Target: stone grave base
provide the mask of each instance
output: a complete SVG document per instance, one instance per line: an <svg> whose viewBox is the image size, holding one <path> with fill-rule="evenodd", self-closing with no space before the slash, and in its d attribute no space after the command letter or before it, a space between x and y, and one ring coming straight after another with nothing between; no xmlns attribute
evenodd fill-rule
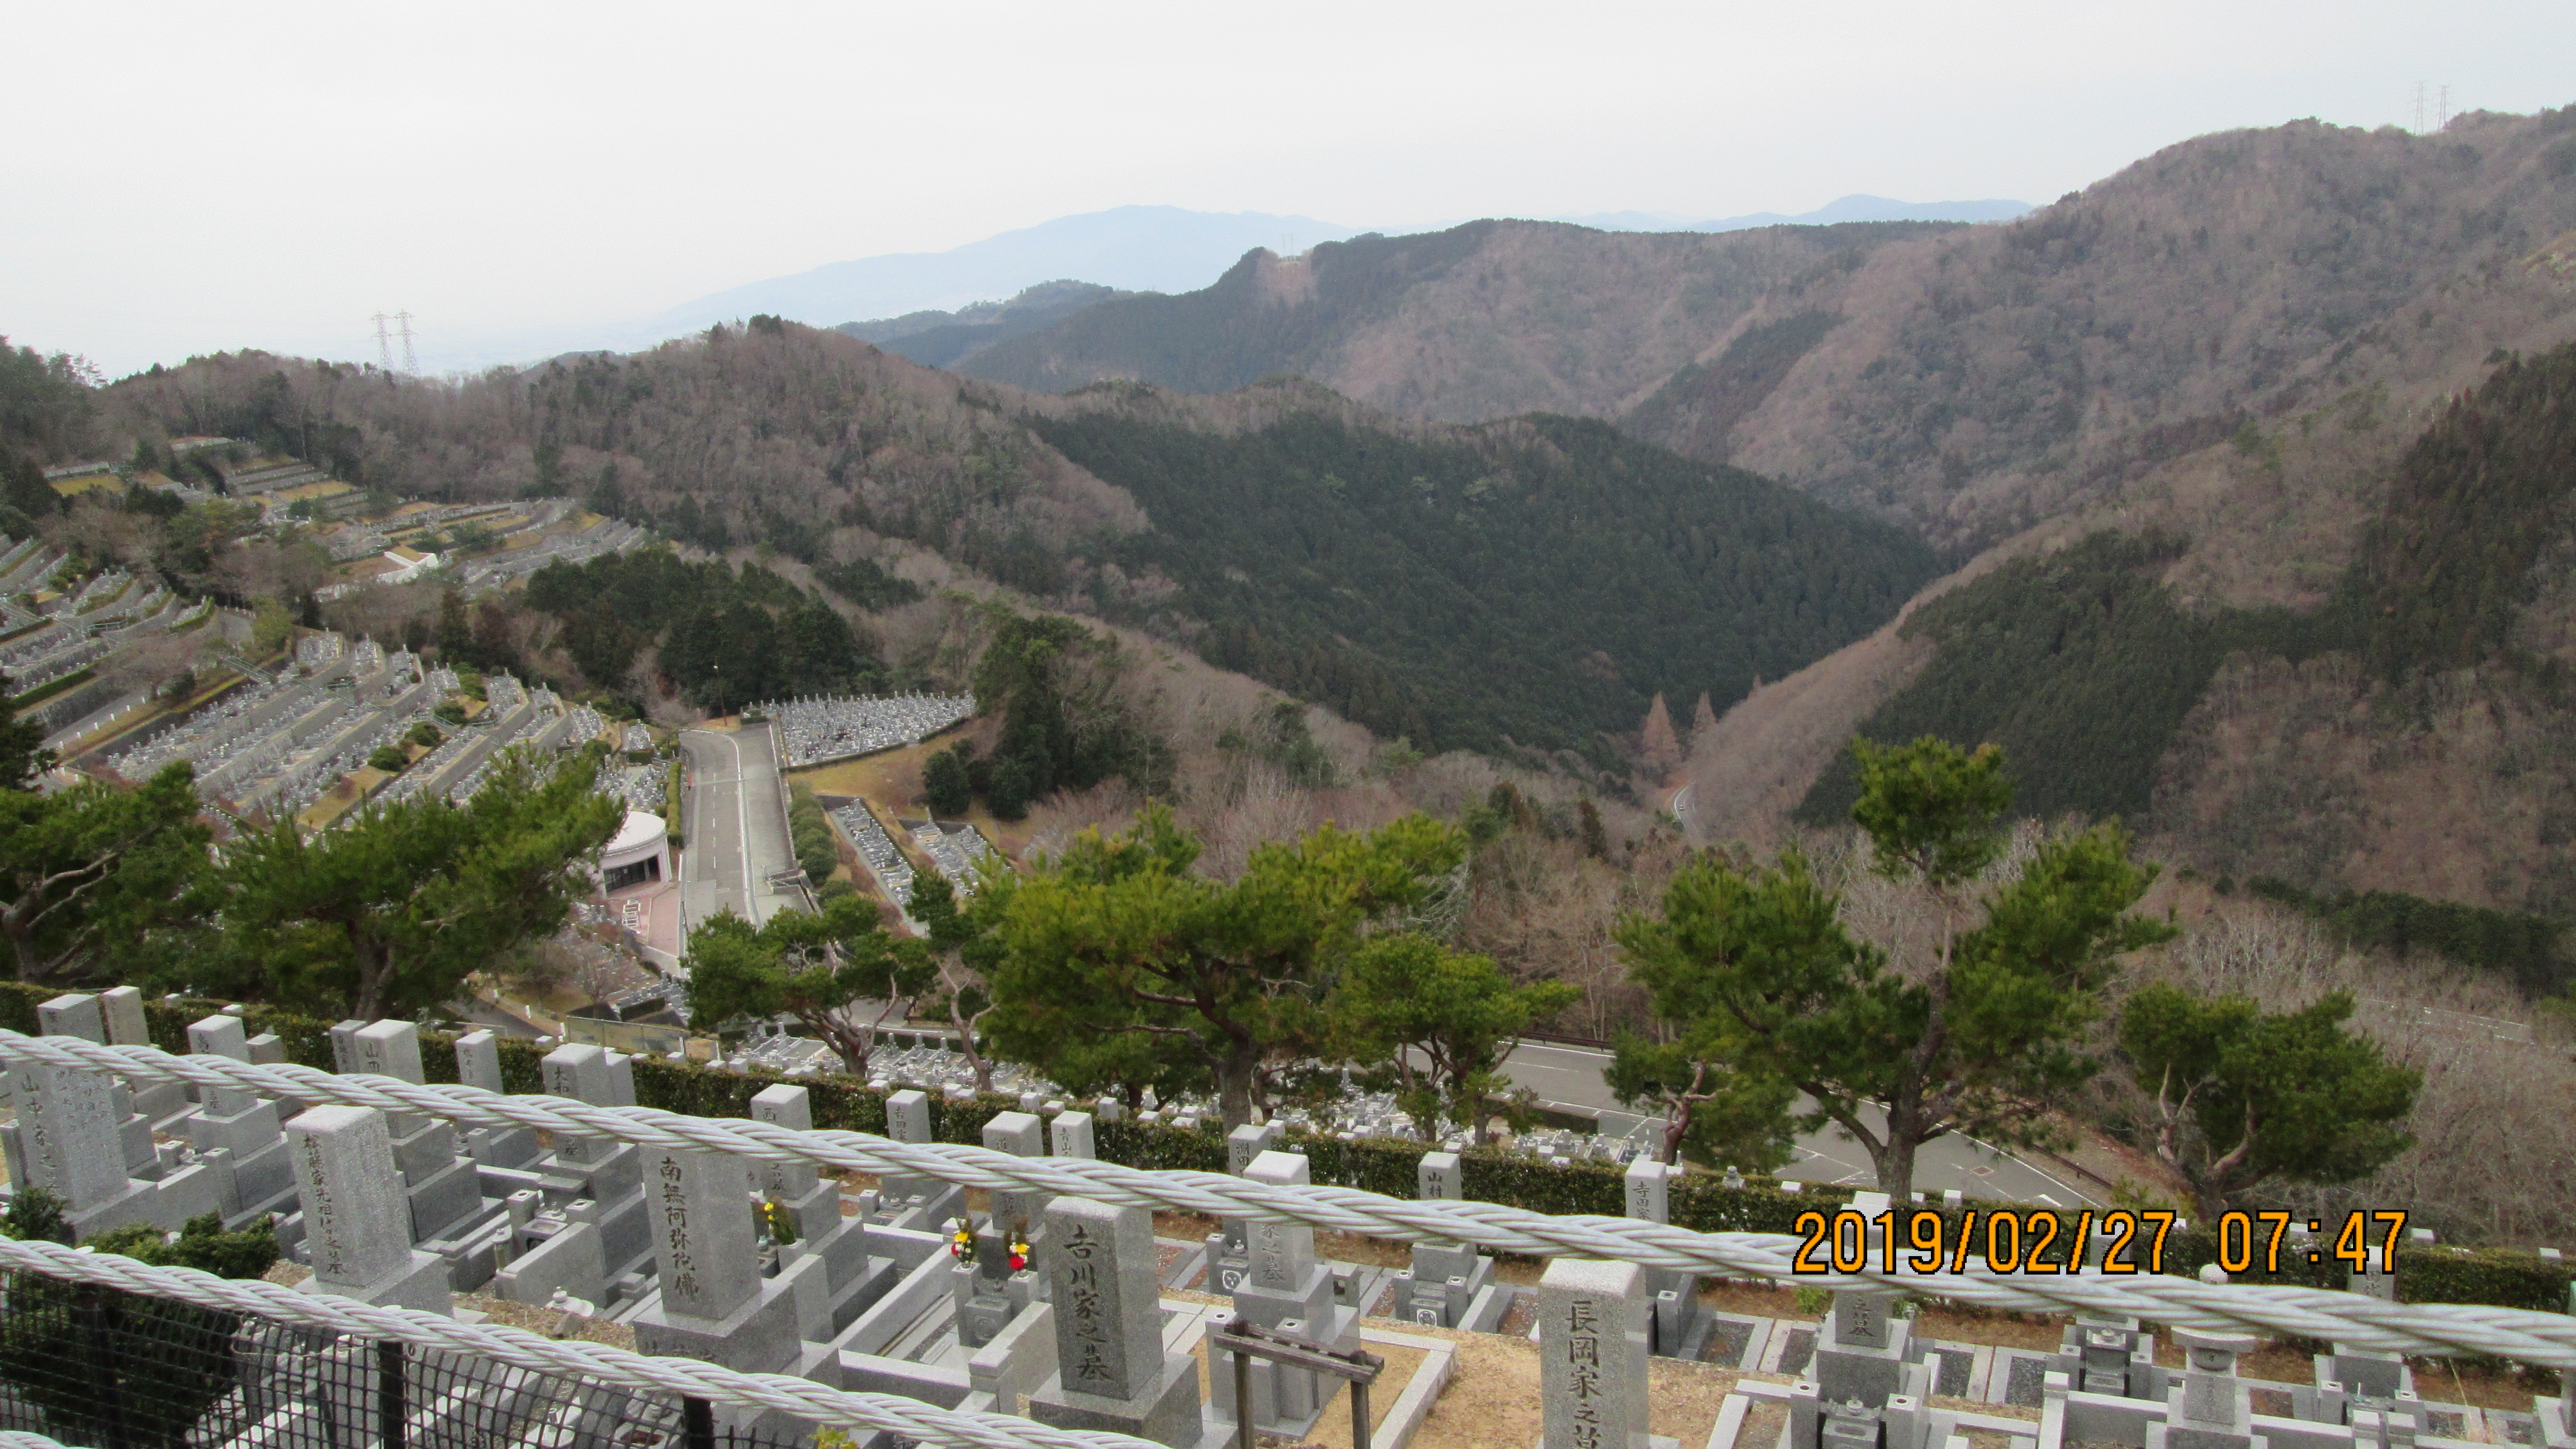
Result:
<svg viewBox="0 0 2576 1449"><path fill-rule="evenodd" d="M785 1372L803 1356L795 1277L823 1267L819 1259L808 1259L763 1282L751 1297L720 1321L667 1311L658 1287L648 1294L628 1321L636 1333L637 1352L692 1358L745 1372ZM820 1345L830 1366L836 1387L838 1358Z"/></svg>
<svg viewBox="0 0 2576 1449"><path fill-rule="evenodd" d="M411 1308L444 1316L452 1315L448 1264L437 1254L413 1249L408 1266L360 1289L324 1285L318 1277L309 1277L297 1286L300 1291L322 1296L344 1297L376 1306Z"/></svg>
<svg viewBox="0 0 2576 1449"><path fill-rule="evenodd" d="M1117 1400L1063 1389L1060 1375L1052 1375L1029 1399L1027 1416L1039 1422L1070 1430L1097 1430L1123 1433L1183 1449L1192 1449L1211 1438L1201 1408L1198 1359L1187 1353L1166 1353L1161 1372L1143 1392L1131 1399Z"/></svg>

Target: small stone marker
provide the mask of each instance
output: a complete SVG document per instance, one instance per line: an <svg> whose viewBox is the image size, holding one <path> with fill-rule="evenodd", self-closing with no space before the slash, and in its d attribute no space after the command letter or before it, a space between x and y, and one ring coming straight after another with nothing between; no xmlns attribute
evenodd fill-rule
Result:
<svg viewBox="0 0 2576 1449"><path fill-rule="evenodd" d="M982 1129L982 1144L988 1149L1027 1158L1044 1157L1044 1123L1032 1113L1016 1111L997 1114ZM1049 1194L1033 1191L995 1189L989 1195L991 1225L996 1232L1034 1234L1042 1230L1044 1205Z"/></svg>
<svg viewBox="0 0 2576 1449"><path fill-rule="evenodd" d="M928 1097L916 1088L892 1093L886 1100L887 1136L893 1140L906 1143L928 1143L933 1139Z"/></svg>
<svg viewBox="0 0 2576 1449"><path fill-rule="evenodd" d="M1630 1323L1644 1315L1644 1275L1635 1264L1560 1257L1549 1264L1538 1287L1544 1449L1628 1449L1646 1430L1646 1357L1629 1333Z"/></svg>
<svg viewBox="0 0 2576 1449"><path fill-rule="evenodd" d="M489 1029L481 1029L462 1036L455 1043L460 1084L495 1093L505 1092L497 1035Z"/></svg>
<svg viewBox="0 0 2576 1449"><path fill-rule="evenodd" d="M194 1023L187 1029L190 1054L217 1056L244 1062L251 1060L247 1036L241 1018L218 1013ZM201 1088L202 1098L208 1110L218 1116L232 1116L253 1108L260 1099L235 1087L209 1087Z"/></svg>
<svg viewBox="0 0 2576 1449"><path fill-rule="evenodd" d="M334 1024L329 1030L335 1073L352 1074L361 1070L355 1044L356 1034L369 1026L368 1022L362 1019L345 1019Z"/></svg>
<svg viewBox="0 0 2576 1449"><path fill-rule="evenodd" d="M97 996L75 993L57 996L39 1004L37 1010L40 1036L68 1036L100 1044L107 1043L107 1028L104 1014Z"/></svg>
<svg viewBox="0 0 2576 1449"><path fill-rule="evenodd" d="M1463 1180L1462 1161L1458 1154L1451 1152L1433 1152L1422 1155L1417 1170L1417 1198L1426 1201L1463 1200Z"/></svg>
<svg viewBox="0 0 2576 1449"><path fill-rule="evenodd" d="M1061 1112L1049 1125L1053 1155L1058 1157L1091 1160L1096 1158L1093 1117L1088 1113L1077 1111Z"/></svg>
<svg viewBox="0 0 2576 1449"><path fill-rule="evenodd" d="M107 1042L117 1045L151 1045L151 1039L141 991L133 986L118 986L99 994L107 1030Z"/></svg>

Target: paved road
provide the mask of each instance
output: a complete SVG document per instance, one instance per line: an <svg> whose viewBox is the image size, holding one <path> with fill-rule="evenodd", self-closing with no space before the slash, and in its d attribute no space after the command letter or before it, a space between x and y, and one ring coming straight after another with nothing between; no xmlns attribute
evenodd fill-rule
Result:
<svg viewBox="0 0 2576 1449"><path fill-rule="evenodd" d="M689 730L679 740L691 763L690 783L684 798L682 888L685 922L693 924L726 909L757 923L796 903L796 897L769 886L769 877L794 866L783 813L783 785L765 729L736 732Z"/></svg>
<svg viewBox="0 0 2576 1449"><path fill-rule="evenodd" d="M1915 1189L1932 1195L1955 1188L1967 1197L2073 1206L2089 1203L2108 1206L2045 1170L1969 1138L1951 1136L1927 1144L1917 1152ZM1508 1060L1506 1069L1515 1085L1529 1088L1550 1105L1599 1114L1601 1132L1648 1141L1660 1131L1660 1122L1620 1109L1601 1078L1609 1053L1593 1049L1546 1043L1524 1043ZM1823 1183L1874 1186L1875 1174L1861 1145L1834 1126L1798 1139L1795 1161L1780 1172L1781 1177Z"/></svg>

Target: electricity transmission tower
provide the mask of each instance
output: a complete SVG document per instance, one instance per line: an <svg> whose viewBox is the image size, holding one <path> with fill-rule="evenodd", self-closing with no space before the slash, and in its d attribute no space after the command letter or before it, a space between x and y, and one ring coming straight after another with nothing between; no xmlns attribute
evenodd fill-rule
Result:
<svg viewBox="0 0 2576 1449"><path fill-rule="evenodd" d="M376 337L379 344L380 359L383 370L389 373L393 370L390 339L387 330L388 315L379 312L371 318L376 327Z"/></svg>
<svg viewBox="0 0 2576 1449"><path fill-rule="evenodd" d="M414 343L414 335L411 325L412 315L407 310L396 313L396 319L399 323L403 350L404 373L417 377L418 373Z"/></svg>

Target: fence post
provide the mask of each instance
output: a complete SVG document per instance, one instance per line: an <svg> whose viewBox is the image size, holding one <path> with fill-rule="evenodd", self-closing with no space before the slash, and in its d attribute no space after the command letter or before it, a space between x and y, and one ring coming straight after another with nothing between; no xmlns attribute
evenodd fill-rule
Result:
<svg viewBox="0 0 2576 1449"><path fill-rule="evenodd" d="M117 1380L115 1348L106 1322L106 1289L93 1285L78 1290L75 1303L95 1378L104 1449L127 1449L129 1440L122 1410L122 1399Z"/></svg>
<svg viewBox="0 0 2576 1449"><path fill-rule="evenodd" d="M715 1441L714 1421L710 1402L702 1397L684 1396L682 1402L683 1435L684 1449L714 1449Z"/></svg>
<svg viewBox="0 0 2576 1449"><path fill-rule="evenodd" d="M400 1340L384 1340L376 1345L378 1380L378 1436L381 1449L405 1449L407 1417L405 1398L405 1346Z"/></svg>

